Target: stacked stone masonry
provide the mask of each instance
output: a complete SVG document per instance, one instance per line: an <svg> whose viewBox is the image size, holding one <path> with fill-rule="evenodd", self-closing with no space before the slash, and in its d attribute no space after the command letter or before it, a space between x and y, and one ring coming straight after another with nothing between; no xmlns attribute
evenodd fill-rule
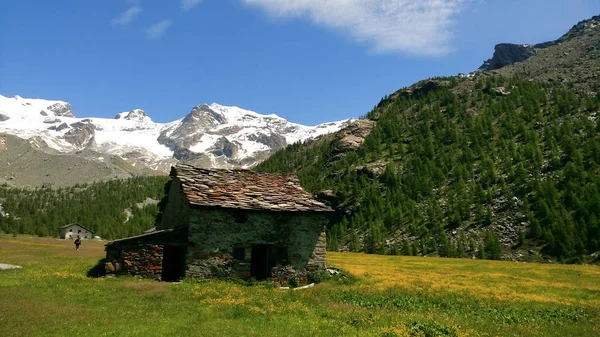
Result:
<svg viewBox="0 0 600 337"><path fill-rule="evenodd" d="M138 245L122 245L112 246L107 249L107 256L105 264L105 269L107 274L126 274L148 278L160 279L162 271L163 251L163 247L159 245L144 244Z"/></svg>
<svg viewBox="0 0 600 337"><path fill-rule="evenodd" d="M326 265L326 254L325 250L326 238L325 231L326 219L317 213L300 213L296 214L265 212L237 212L219 209L212 210L203 208L192 210L190 218L189 241L194 243L188 250L186 258L188 268L187 276L208 278L215 277L235 277L248 278L250 274L250 265L253 245L269 245L272 252L279 259L273 263L288 265L301 273L309 273L324 269ZM238 257L233 257L236 249L240 253Z"/></svg>

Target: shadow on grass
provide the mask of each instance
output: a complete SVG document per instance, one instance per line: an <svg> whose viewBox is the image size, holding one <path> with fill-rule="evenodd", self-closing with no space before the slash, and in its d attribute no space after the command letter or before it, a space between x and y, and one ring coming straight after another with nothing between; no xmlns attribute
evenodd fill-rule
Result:
<svg viewBox="0 0 600 337"><path fill-rule="evenodd" d="M97 278L105 276L105 264L106 260L105 258L98 260L97 264L88 271L86 276L90 278Z"/></svg>

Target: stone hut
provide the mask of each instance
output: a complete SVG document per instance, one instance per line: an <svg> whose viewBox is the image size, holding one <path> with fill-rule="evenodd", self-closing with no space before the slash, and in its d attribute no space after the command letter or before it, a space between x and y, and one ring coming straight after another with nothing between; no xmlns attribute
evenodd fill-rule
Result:
<svg viewBox="0 0 600 337"><path fill-rule="evenodd" d="M164 280L176 280L183 277L222 278L232 277L264 279L288 277L292 274L301 278L326 267L326 239L325 230L331 208L316 200L300 186L297 177L291 174L278 174L245 170L203 169L187 165L175 165L170 172L171 179L165 187L167 194L161 203L155 229L142 235L110 242L106 246L107 256L106 273L126 273L137 275L150 276Z"/></svg>
<svg viewBox="0 0 600 337"><path fill-rule="evenodd" d="M92 231L76 223L72 223L74 224L69 224L59 227L59 235L60 239L75 239L79 235L81 239L93 239L94 235Z"/></svg>

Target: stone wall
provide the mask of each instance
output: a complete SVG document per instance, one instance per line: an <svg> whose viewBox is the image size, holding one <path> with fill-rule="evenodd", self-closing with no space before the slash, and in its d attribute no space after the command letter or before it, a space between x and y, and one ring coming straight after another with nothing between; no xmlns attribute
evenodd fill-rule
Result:
<svg viewBox="0 0 600 337"><path fill-rule="evenodd" d="M136 245L117 245L107 246L107 254L105 266L106 275L111 275L127 274L131 275L157 279L161 279L163 254L163 246L154 244L140 244Z"/></svg>
<svg viewBox="0 0 600 337"><path fill-rule="evenodd" d="M189 204L182 190L181 182L177 178L173 178L168 195L167 203L166 204L161 217L161 222L157 225L158 229L162 229L171 228L184 225L187 225L189 217Z"/></svg>
<svg viewBox="0 0 600 337"><path fill-rule="evenodd" d="M278 259L274 264L282 264L290 266L299 272L313 272L325 268L325 226L327 222L326 213L276 212L264 212L203 208L193 208L189 214L190 223L188 240L191 244L188 248L186 259L187 268L186 277L237 277L248 278L250 274L252 245L263 244L270 244Z"/></svg>

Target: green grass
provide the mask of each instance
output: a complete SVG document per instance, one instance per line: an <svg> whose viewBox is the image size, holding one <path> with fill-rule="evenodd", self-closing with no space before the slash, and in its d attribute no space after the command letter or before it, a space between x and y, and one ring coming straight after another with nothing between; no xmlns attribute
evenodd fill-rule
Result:
<svg viewBox="0 0 600 337"><path fill-rule="evenodd" d="M93 278L85 276L104 255L102 243L85 241L79 252L74 250L72 242L63 240L3 236L0 240L0 263L11 263L23 266L20 270L0 271L0 336L333 336L600 336L600 268L593 266L550 265L456 259L378 256L346 253L328 253L328 262L351 273L359 280L354 282L336 282L329 280L309 289L295 291L272 288L267 283L250 286L224 281L187 280L178 285L128 277L110 278Z"/></svg>

